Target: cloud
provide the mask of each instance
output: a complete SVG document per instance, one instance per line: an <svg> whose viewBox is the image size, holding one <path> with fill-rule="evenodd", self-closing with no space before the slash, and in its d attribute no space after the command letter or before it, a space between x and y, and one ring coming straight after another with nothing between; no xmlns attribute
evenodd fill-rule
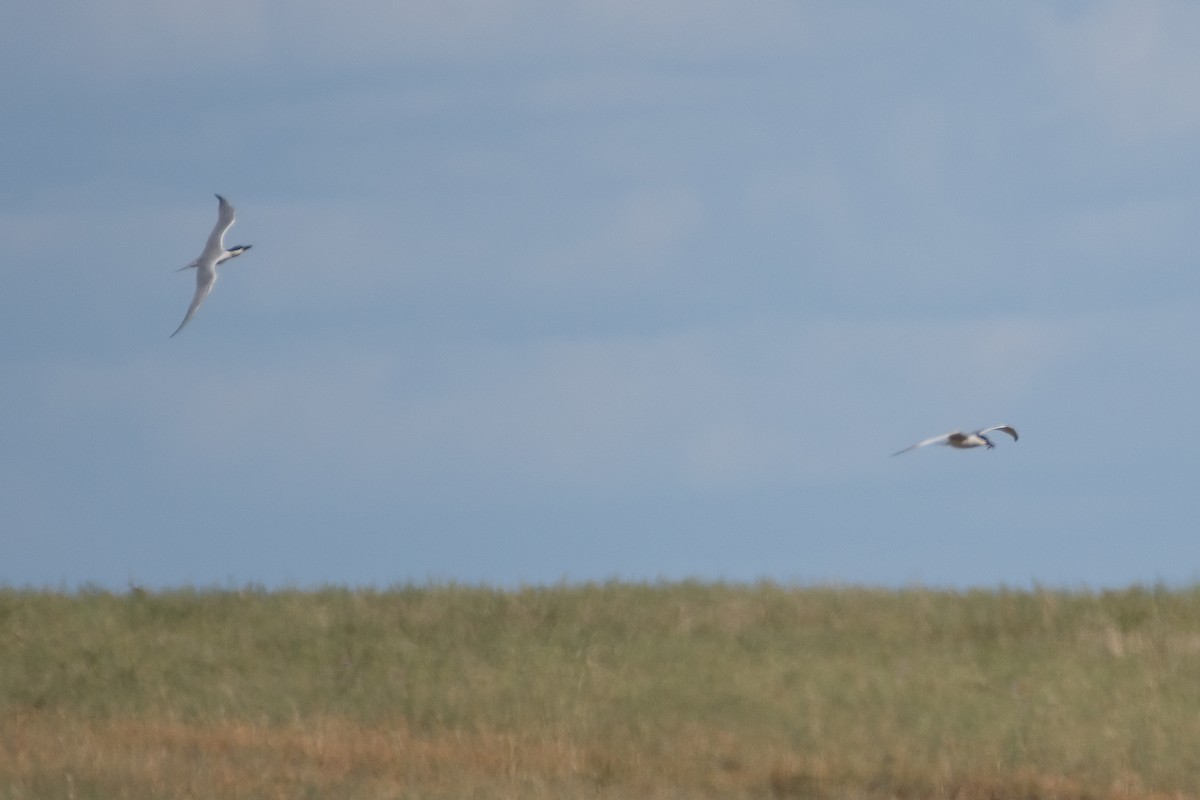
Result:
<svg viewBox="0 0 1200 800"><path fill-rule="evenodd" d="M158 85L168 77L262 76L277 70L361 69L416 62L462 65L553 59L576 59L589 54L691 58L742 54L749 48L801 46L808 37L807 12L795 4L774 0L751 9L726 0L701 2L609 3L601 7L530 0L410 0L399 4L380 0L352 0L334 5L260 0L157 4L148 0L116 0L101 7L70 0L53 17L34 10L15 10L7 16L0 43L7 55L0 63L15 69L20 82L30 86L52 75L116 89L119 82Z"/></svg>
<svg viewBox="0 0 1200 800"><path fill-rule="evenodd" d="M55 79L70 78L87 86L105 85L116 80L135 80L139 83L160 81L163 75L196 74L206 71L213 77L230 73L259 57L266 30L264 2L228 0L158 4L144 0L113 0L102 7L85 2L68 0L54 16L33 8L14 9L7 14L0 40L0 62L11 68L13 83L44 88Z"/></svg>
<svg viewBox="0 0 1200 800"><path fill-rule="evenodd" d="M678 275L681 257L704 219L700 197L685 189L657 189L635 190L617 199L602 211L599 222L590 222L592 228L567 244L551 244L537 258L526 277L531 284L545 289L568 284L575 290L618 288L623 291L636 291L647 284L659 283L667 276Z"/></svg>
<svg viewBox="0 0 1200 800"><path fill-rule="evenodd" d="M417 0L399 4L370 0L354 0L336 7L275 2L270 7L269 17L281 20L276 46L295 57L295 47L302 44L308 56L338 62L427 59L474 63L498 59L571 58L592 54L689 56L742 53L748 46L802 46L806 12L795 4L771 0L752 9L728 0L689 2L670 0L648 4L622 0L600 6L542 0Z"/></svg>
<svg viewBox="0 0 1200 800"><path fill-rule="evenodd" d="M351 350L328 344L270 356L262 351L237 363L196 363L156 356L109 366L63 362L34 376L32 405L42 417L33 427L56 432L47 448L100 449L112 446L103 431L137 430L136 439L121 443L145 469L184 463L198 474L253 474L256 486L379 500L390 493L448 500L466 491L478 502L542 491L617 497L654 490L738 491L840 481L872 474L892 448L957 425L990 424L1029 398L1040 377L1073 354L1070 331L1036 320L996 320L940 324L759 321L647 336L557 339L522 344L482 343Z"/></svg>
<svg viewBox="0 0 1200 800"><path fill-rule="evenodd" d="M1193 89L1200 81L1200 53L1194 45L1200 33L1200 9L1191 3L1162 0L1139 2L1132 0L1111 0L1105 3L1084 5L1075 14L1044 15L1037 27L1041 45L1059 77L1061 96L1072 106L1081 102L1120 135L1135 142L1192 135L1200 128L1200 100Z"/></svg>

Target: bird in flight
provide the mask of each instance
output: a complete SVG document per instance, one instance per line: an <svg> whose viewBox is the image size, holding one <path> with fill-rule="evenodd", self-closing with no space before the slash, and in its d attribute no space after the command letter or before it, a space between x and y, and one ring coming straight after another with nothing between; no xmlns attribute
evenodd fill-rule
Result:
<svg viewBox="0 0 1200 800"><path fill-rule="evenodd" d="M985 434L995 431L1001 431L1011 436L1016 442L1019 438L1016 429L1007 425L999 425L972 432L957 431L936 436L919 442L892 454L893 456L901 454L917 448L935 444L946 445L961 449L966 449L983 446L989 449L994 449L994 444Z"/></svg>
<svg viewBox="0 0 1200 800"><path fill-rule="evenodd" d="M177 334L191 319L211 291L217 279L216 266L245 252L252 245L239 245L227 250L224 246L224 235L235 222L235 210L223 196L215 195L219 201L218 220L210 235L200 256L178 271L193 268L197 269L196 291L183 320L171 337Z"/></svg>

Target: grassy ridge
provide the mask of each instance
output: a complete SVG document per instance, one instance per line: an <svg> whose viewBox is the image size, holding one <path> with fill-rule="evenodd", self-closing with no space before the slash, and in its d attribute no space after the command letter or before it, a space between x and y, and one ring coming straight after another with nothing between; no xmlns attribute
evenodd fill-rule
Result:
<svg viewBox="0 0 1200 800"><path fill-rule="evenodd" d="M149 594L0 592L0 798L61 797L696 797L795 798L851 797L1200 797L1200 590L1134 589L1117 592L936 592L681 583L608 584L504 590L456 586L398 588L386 591L179 591Z"/></svg>

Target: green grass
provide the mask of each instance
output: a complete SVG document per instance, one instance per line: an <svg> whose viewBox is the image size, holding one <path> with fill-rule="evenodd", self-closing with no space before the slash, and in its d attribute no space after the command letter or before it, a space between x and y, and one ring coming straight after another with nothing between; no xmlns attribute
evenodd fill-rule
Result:
<svg viewBox="0 0 1200 800"><path fill-rule="evenodd" d="M882 590L684 583L618 583L501 590L463 586L402 587L384 591L181 591L142 593L0 591L0 798L75 797L810 797L1200 797L1200 589L1137 588L1111 592Z"/></svg>

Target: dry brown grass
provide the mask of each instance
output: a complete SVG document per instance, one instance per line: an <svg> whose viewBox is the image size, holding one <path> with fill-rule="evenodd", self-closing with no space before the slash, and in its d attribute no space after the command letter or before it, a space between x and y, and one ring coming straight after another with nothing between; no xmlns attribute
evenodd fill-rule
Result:
<svg viewBox="0 0 1200 800"><path fill-rule="evenodd" d="M1146 791L1134 775L1105 789L1088 788L1062 776L1023 771L1011 775L931 773L914 765L877 763L871 766L852 756L840 760L766 747L747 748L719 728L691 725L652 757L633 744L583 742L537 733L529 735L483 730L416 733L403 722L366 724L330 716L277 725L233 721L203 724L146 719L87 720L55 713L26 713L0 721L0 741L5 742L0 773L8 797L207 798L383 797L478 798L622 797L772 798L802 800L824 798L982 800L1055 798L1061 800L1178 800L1183 794Z"/></svg>

